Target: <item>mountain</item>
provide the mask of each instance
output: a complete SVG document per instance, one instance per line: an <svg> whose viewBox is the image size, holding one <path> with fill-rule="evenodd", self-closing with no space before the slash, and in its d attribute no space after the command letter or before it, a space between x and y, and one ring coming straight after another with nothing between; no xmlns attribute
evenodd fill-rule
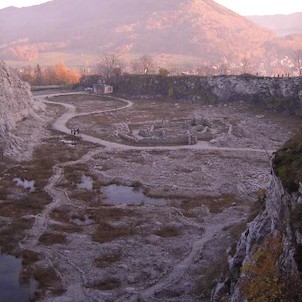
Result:
<svg viewBox="0 0 302 302"><path fill-rule="evenodd" d="M0 55L2 59L18 61L50 62L51 57L53 61L63 60L70 65L79 65L88 60L105 53L115 53L131 58L146 53L165 58L170 61L192 59L202 63L239 62L244 57L251 59L262 57L265 51L264 43L275 39L274 34L211 0L61 0L54 0L43 4L25 8L16 8L12 7L0 10Z"/></svg>
<svg viewBox="0 0 302 302"><path fill-rule="evenodd" d="M302 12L297 12L297 13L286 15L279 14L279 15L252 16L250 16L246 17L260 26L264 28L266 28L272 31L279 36L282 36L296 34L301 34L302 36Z"/></svg>

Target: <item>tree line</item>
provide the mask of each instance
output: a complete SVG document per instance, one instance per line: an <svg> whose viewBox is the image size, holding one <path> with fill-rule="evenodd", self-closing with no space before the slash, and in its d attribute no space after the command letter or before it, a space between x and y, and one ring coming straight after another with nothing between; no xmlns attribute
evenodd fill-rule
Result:
<svg viewBox="0 0 302 302"><path fill-rule="evenodd" d="M21 68L16 68L15 71L22 81L29 82L33 86L59 85L72 85L78 83L81 76L81 74L76 70L68 68L65 64L60 63L53 66L43 67L39 64L34 67L28 66Z"/></svg>

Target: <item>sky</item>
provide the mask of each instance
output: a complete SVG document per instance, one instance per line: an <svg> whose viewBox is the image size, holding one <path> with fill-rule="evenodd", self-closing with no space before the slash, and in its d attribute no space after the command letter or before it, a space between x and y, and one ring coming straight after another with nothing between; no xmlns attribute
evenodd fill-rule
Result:
<svg viewBox="0 0 302 302"><path fill-rule="evenodd" d="M302 12L302 0L214 0L218 3L242 15L260 15L283 14L288 14L296 12ZM22 7L34 5L49 1L50 0L0 0L0 9L10 6ZM159 0L153 0L156 1L161 1Z"/></svg>

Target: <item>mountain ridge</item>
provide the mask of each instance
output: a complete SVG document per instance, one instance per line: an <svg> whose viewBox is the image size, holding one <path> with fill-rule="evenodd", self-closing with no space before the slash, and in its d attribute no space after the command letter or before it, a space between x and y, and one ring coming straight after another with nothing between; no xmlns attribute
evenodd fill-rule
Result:
<svg viewBox="0 0 302 302"><path fill-rule="evenodd" d="M284 36L289 35L298 34L302 35L302 12L295 12L297 13L289 14L264 15L262 16L247 16L248 19L259 25L272 31L279 36Z"/></svg>
<svg viewBox="0 0 302 302"><path fill-rule="evenodd" d="M296 55L297 51L302 50L302 35L295 35L279 37L274 32L264 28L211 0L164 0L160 1L146 0L106 0L102 1L92 0L55 0L39 5L23 8L11 8L0 11L0 57L12 65L25 65L29 63L33 64L52 65L62 62L71 67L96 66L99 59L102 55L114 53L128 64L144 54L149 54L154 58L160 67L187 66L194 68L206 66L225 66L234 73L247 72L259 72L263 74L282 74L289 73L293 75L299 74Z"/></svg>
<svg viewBox="0 0 302 302"><path fill-rule="evenodd" d="M80 52L93 55L111 52L126 55L133 55L146 53L159 54L165 54L195 57L207 62L228 61L239 61L243 56L252 57L263 54L263 43L274 39L274 34L254 24L250 21L211 0L165 0L158 2L147 0L113 0L100 2L95 0L54 0L41 5L19 9L0 10L0 42L0 55L3 59L22 60L30 61L38 58L41 53L50 52ZM114 7L118 7L117 11Z"/></svg>

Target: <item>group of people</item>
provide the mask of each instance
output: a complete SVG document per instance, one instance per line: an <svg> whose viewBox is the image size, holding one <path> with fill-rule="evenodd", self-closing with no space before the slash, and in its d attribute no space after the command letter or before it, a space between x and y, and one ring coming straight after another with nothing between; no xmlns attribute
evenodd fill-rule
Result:
<svg viewBox="0 0 302 302"><path fill-rule="evenodd" d="M71 129L71 134L74 135L79 135L80 133L80 129L78 128L76 129Z"/></svg>

